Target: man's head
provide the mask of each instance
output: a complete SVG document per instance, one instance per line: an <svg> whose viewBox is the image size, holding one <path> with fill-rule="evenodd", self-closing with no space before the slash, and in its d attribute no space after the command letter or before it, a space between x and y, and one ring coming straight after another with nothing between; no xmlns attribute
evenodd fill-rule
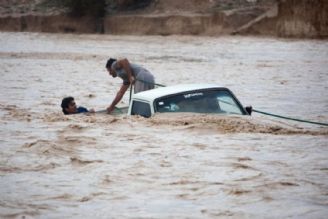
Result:
<svg viewBox="0 0 328 219"><path fill-rule="evenodd" d="M76 104L73 97L65 97L62 101L61 105L63 113L66 115L71 114L73 114L77 112L77 109Z"/></svg>
<svg viewBox="0 0 328 219"><path fill-rule="evenodd" d="M117 78L117 75L115 71L113 70L112 65L116 60L116 59L111 58L107 61L106 66L106 68L110 75L115 78L116 76Z"/></svg>

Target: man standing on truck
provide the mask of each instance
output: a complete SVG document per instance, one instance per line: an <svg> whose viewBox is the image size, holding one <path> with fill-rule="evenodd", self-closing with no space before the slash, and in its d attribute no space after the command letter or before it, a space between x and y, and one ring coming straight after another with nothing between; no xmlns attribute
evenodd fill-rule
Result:
<svg viewBox="0 0 328 219"><path fill-rule="evenodd" d="M149 90L154 88L155 81L153 75L146 69L136 64L130 63L126 58L118 60L111 58L106 62L106 68L110 75L114 78L118 76L124 81L111 104L107 109L108 114L113 111L117 103L120 101L130 85L134 85L134 93L137 93L143 91Z"/></svg>

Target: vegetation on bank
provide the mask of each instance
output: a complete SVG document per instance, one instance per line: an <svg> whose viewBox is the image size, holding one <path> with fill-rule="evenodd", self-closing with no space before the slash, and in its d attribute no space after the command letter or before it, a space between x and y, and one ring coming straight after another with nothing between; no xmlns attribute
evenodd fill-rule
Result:
<svg viewBox="0 0 328 219"><path fill-rule="evenodd" d="M85 16L102 17L105 15L105 11L106 1L104 0L63 0L61 1L64 6L68 8L69 12L72 16L76 16L78 17Z"/></svg>
<svg viewBox="0 0 328 219"><path fill-rule="evenodd" d="M99 18L104 17L106 13L110 12L119 11L125 11L134 10L147 7L155 0L44 0L39 4L39 8L45 8L43 9L52 8L59 8L64 9L70 15L74 17L90 16Z"/></svg>

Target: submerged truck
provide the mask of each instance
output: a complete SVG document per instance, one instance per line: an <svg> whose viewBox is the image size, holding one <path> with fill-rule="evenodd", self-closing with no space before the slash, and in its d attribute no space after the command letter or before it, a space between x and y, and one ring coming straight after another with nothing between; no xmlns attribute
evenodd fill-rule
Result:
<svg viewBox="0 0 328 219"><path fill-rule="evenodd" d="M212 84L181 84L172 86L158 88L134 94L131 99L129 106L118 109L119 113L126 113L129 115L139 115L147 118L150 117L156 113L186 113L223 114L251 115L251 107L244 108L242 105L232 92L227 88Z"/></svg>

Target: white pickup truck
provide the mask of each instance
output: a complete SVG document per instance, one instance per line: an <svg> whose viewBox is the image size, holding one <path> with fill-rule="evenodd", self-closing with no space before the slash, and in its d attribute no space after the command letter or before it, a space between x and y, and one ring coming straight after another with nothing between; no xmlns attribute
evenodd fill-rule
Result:
<svg viewBox="0 0 328 219"><path fill-rule="evenodd" d="M182 84L178 85L163 87L141 92L133 95L129 107L118 108L115 113L126 113L129 115L138 115L149 118L156 113L171 113L180 112L203 113L230 114L247 115L251 115L251 107L244 108L234 95L229 89L213 84Z"/></svg>

